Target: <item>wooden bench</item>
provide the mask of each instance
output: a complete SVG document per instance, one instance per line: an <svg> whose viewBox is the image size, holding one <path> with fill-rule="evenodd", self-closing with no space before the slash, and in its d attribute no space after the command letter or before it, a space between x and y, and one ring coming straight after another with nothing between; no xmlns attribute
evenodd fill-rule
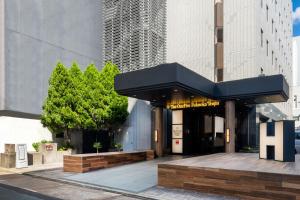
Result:
<svg viewBox="0 0 300 200"><path fill-rule="evenodd" d="M154 151L152 150L149 150L145 151L122 152L111 152L103 153L95 154L97 153L89 154L88 154L65 155L63 161L63 170L66 172L73 172L82 173L103 168L107 168L115 166L123 165L141 161L151 160L154 159Z"/></svg>

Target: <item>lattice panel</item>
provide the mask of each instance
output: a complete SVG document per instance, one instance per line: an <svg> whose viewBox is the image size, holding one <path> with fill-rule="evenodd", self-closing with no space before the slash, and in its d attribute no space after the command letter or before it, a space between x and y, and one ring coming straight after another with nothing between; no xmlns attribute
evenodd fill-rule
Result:
<svg viewBox="0 0 300 200"><path fill-rule="evenodd" d="M145 68L152 67L165 62L166 46L166 0L105 0L104 7L104 24L105 28L104 39L104 51L105 61L111 61L119 66L120 70L123 72L131 71Z"/></svg>

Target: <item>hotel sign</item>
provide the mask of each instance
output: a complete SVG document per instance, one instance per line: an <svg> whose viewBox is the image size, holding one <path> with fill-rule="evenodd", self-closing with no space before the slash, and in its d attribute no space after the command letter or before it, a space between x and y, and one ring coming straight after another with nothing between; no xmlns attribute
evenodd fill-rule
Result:
<svg viewBox="0 0 300 200"><path fill-rule="evenodd" d="M203 97L196 97L194 98L177 100L173 100L167 101L166 105L167 109L181 109L188 108L205 107L213 107L218 106L220 105L220 101L215 100Z"/></svg>

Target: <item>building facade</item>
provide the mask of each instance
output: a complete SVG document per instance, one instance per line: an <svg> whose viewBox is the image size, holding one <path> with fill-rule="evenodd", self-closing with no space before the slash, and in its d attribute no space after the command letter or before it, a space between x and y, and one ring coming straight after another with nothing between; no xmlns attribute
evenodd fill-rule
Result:
<svg viewBox="0 0 300 200"><path fill-rule="evenodd" d="M31 143L40 141L41 139L52 140L52 135L48 130L42 127L39 119L41 112L43 102L47 94L48 84L48 80L53 69L58 61L60 61L69 66L75 61L81 66L86 66L91 63L101 66L103 62L102 57L103 42L102 39L103 32L102 7L102 1L68 0L60 0L50 1L44 0L38 1L0 0L0 138L0 152L4 151L3 143L26 143L29 150L33 150Z"/></svg>
<svg viewBox="0 0 300 200"><path fill-rule="evenodd" d="M300 38L299 36L293 38L293 92L292 96L293 100L293 117L295 121L295 126L296 132L300 132L300 62L299 58L300 52Z"/></svg>
<svg viewBox="0 0 300 200"><path fill-rule="evenodd" d="M171 63L176 62L213 82L225 82L244 79L282 74L287 81L288 85L292 86L292 4L290 0L261 0L257 1L249 0L242 1L236 0L208 0L204 1L192 0L166 0L163 8L166 12L164 21L166 26L165 43L165 59L160 63ZM243 111L242 130L237 130L243 137L239 147L246 146L257 147L259 143L258 134L258 124L262 122L275 120L292 119L292 97L287 102L277 103L249 104L245 107L236 109ZM139 65L139 70L151 67L154 65ZM165 109L164 114L168 116L169 110ZM155 130L152 125L152 137ZM153 106L156 103L151 102ZM140 46L142 49L142 42Z"/></svg>

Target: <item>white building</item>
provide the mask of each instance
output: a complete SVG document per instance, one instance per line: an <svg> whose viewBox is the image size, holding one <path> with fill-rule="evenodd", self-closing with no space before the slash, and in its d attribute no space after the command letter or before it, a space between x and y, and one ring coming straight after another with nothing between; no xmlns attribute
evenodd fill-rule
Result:
<svg viewBox="0 0 300 200"><path fill-rule="evenodd" d="M166 32L164 40L166 47L165 55L161 56L166 58L162 63L170 63L177 62L212 81L218 82L279 74L283 74L290 86L292 86L292 4L291 0L189 0L162 0L166 14L165 19L159 18L155 22L160 25L165 25ZM248 115L248 123L253 123L257 125L260 122L273 120L292 119L292 97L287 102L283 103L262 104L252 107L252 111ZM258 134L257 127L251 126L248 131L250 143L254 146L258 144ZM139 69L153 67L152 66L139 66ZM139 12L136 16L143 16L144 12ZM134 1L128 0L129 3ZM143 48L142 42L140 47ZM143 38L142 34L139 38ZM143 22L141 17L140 22Z"/></svg>
<svg viewBox="0 0 300 200"><path fill-rule="evenodd" d="M211 80L218 81L225 81L255 77L264 74L264 75L283 74L291 87L292 83L292 4L290 0L224 0L208 0L204 1L192 0L167 0L167 26L166 43L167 45L166 58L166 63L177 62L189 68ZM268 105L258 106L258 110L277 110L278 113L263 113L273 119L292 118L292 103L291 99L286 103L277 103L273 105ZM218 72L221 77L217 80Z"/></svg>

